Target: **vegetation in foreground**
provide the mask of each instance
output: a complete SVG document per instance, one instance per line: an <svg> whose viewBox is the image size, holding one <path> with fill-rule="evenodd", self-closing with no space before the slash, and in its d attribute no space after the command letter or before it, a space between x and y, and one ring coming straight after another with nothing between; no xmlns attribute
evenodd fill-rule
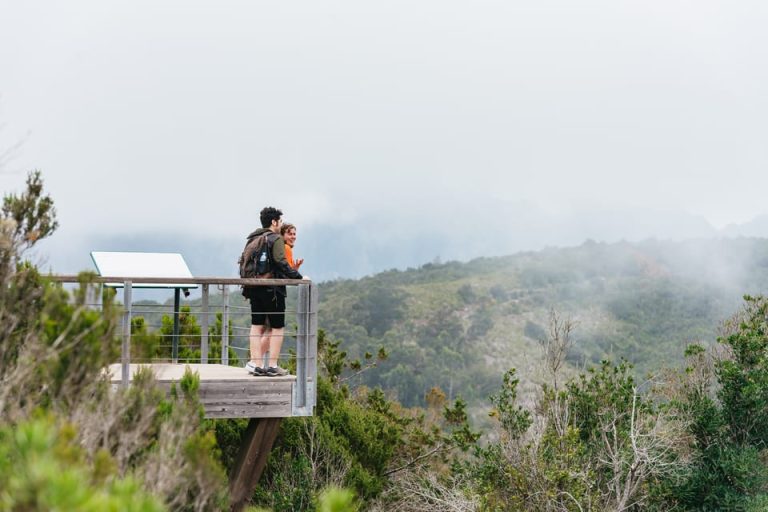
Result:
<svg viewBox="0 0 768 512"><path fill-rule="evenodd" d="M48 282L23 255L36 243L57 229L52 200L43 191L39 173L31 173L24 194L5 196L0 219L0 510L199 510L222 510L227 504L225 471L218 459L218 450L212 429L203 420L197 398L197 378L188 374L169 395L158 389L149 374L139 375L132 388L112 391L103 369L117 358L119 309L113 300L113 294L92 285L84 273L80 287L72 293ZM96 291L103 294L103 311L91 310L86 304L86 298Z"/></svg>

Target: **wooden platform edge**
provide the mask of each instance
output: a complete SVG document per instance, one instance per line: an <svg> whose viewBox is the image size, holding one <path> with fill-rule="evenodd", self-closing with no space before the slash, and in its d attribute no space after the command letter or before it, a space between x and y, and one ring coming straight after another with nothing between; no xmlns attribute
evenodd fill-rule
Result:
<svg viewBox="0 0 768 512"><path fill-rule="evenodd" d="M208 365L196 365L189 368L200 376L198 396L206 418L213 419L238 418L281 418L293 416L293 399L296 377L292 375L276 377L255 377L248 375L244 368L235 368L221 365L212 364ZM159 388L168 392L173 385L177 385L183 376L184 366L163 363L159 364L130 364L130 383L139 367L147 367L152 373ZM114 377L119 365L111 365L108 369L112 378L111 383L113 387L120 387L120 382Z"/></svg>

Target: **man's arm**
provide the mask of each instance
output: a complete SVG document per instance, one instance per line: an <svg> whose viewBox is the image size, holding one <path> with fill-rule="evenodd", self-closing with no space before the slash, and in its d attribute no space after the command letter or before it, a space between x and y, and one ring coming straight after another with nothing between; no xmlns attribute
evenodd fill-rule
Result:
<svg viewBox="0 0 768 512"><path fill-rule="evenodd" d="M280 278L297 279L302 279L302 275L296 270L289 265L285 255L285 243L282 237L275 238L272 249L273 262L278 272Z"/></svg>

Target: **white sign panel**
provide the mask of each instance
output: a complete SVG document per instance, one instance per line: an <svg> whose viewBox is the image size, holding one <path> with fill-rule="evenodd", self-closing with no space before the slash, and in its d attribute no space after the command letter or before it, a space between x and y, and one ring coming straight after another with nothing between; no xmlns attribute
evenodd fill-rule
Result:
<svg viewBox="0 0 768 512"><path fill-rule="evenodd" d="M91 256L99 274L103 276L126 277L143 277L194 278L181 254L177 253L112 252L92 251ZM197 288L197 285L159 284L138 283L132 283L132 287L151 288ZM122 282L106 283L107 286L122 287Z"/></svg>

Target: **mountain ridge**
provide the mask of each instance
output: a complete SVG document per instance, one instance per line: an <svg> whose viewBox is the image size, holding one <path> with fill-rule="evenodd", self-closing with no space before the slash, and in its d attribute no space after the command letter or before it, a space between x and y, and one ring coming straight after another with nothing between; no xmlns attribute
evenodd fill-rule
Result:
<svg viewBox="0 0 768 512"><path fill-rule="evenodd" d="M399 213L390 220L370 217L357 219L354 224L320 224L300 227L296 253L307 260L302 270L318 281L362 277L393 268L418 267L429 262L466 261L483 256L500 256L555 247L575 247L588 240L610 243L626 240L634 243L655 239L678 241L689 239L750 236L768 237L768 215L758 216L746 223L730 225L718 231L702 217L685 213L649 212L642 210L586 210L574 215L548 216L539 211L527 214L524 209L497 206L482 223L468 217L457 224L444 225L432 222L413 222ZM93 268L88 253L95 250L118 251L182 252L195 276L235 276L237 259L244 243L246 232L241 235L146 231L119 234L113 232L82 235L62 231L42 243L38 251L45 261L45 267L58 273L71 273Z"/></svg>

